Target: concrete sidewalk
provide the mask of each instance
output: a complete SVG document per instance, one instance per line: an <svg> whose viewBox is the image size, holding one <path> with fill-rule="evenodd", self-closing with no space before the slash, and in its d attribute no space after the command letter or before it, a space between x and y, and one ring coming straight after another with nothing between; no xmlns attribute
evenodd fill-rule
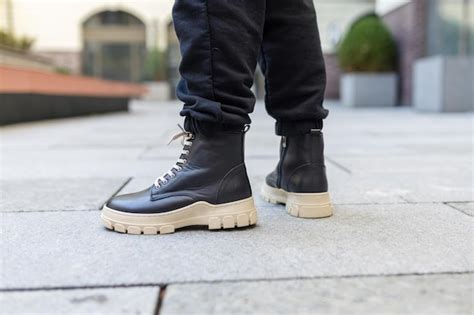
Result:
<svg viewBox="0 0 474 315"><path fill-rule="evenodd" d="M259 212L259 224L253 228L211 232L202 228L187 228L170 235L138 236L108 232L99 221L99 207L113 195L146 187L172 166L181 149L179 143L165 145L177 130L179 103L156 103L136 102L130 114L115 114L14 125L1 129L1 277L0 281L2 313L53 313L204 314L256 313L309 314L473 314L474 257L473 238L473 114L420 114L406 108L351 110L329 102L330 115L325 124L326 152L330 189L335 206L334 217L318 220L297 219L286 214L284 207L267 204L258 195L260 184L277 163L279 139L273 135L273 121L264 113L263 104L257 104L246 146L246 160Z"/></svg>

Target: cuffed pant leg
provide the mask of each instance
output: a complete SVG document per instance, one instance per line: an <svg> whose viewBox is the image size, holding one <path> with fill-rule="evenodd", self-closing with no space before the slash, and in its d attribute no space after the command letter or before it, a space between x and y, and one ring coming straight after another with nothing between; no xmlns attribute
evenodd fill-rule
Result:
<svg viewBox="0 0 474 315"><path fill-rule="evenodd" d="M261 44L265 14L265 0L176 0L173 10L173 17L175 29L179 40L182 59L179 70L182 78L177 89L177 96L184 104L181 115L186 117L185 126L190 132L215 132L221 130L242 128L246 124L250 123L249 113L253 111L255 100L251 88Z"/></svg>
<svg viewBox="0 0 474 315"><path fill-rule="evenodd" d="M276 121L276 133L280 135L288 135L306 133L311 129L322 129L322 119L327 118L328 112L323 106L326 78L325 68L313 0L267 0L265 26L259 61L265 77L266 89L265 103L267 111Z"/></svg>

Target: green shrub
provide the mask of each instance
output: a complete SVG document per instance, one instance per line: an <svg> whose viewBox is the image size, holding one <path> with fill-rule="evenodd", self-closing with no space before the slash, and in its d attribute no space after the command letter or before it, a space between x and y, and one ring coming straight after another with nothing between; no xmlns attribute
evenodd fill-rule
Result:
<svg viewBox="0 0 474 315"><path fill-rule="evenodd" d="M15 49L26 51L30 50L34 42L34 39L27 37L17 37L12 34L12 33L1 30L0 31L0 45L8 47Z"/></svg>
<svg viewBox="0 0 474 315"><path fill-rule="evenodd" d="M391 72L396 69L397 57L396 45L390 32L381 19L374 14L370 14L363 17L358 20L352 25L340 44L338 50L338 57L340 66L344 72Z"/></svg>
<svg viewBox="0 0 474 315"><path fill-rule="evenodd" d="M148 51L145 65L145 80L150 81L161 81L166 80L166 57L165 52L157 49L153 49Z"/></svg>
<svg viewBox="0 0 474 315"><path fill-rule="evenodd" d="M71 70L65 67L59 66L57 67L55 67L54 70L56 73L62 74L69 75L71 74Z"/></svg>

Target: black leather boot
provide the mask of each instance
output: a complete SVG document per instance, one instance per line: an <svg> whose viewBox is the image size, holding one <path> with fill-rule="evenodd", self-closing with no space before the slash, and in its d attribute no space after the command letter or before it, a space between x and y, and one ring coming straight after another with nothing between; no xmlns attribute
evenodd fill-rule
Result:
<svg viewBox="0 0 474 315"><path fill-rule="evenodd" d="M303 135L282 137L280 148L280 160L275 170L267 176L262 188L261 194L264 200L273 203L281 203L286 204L286 208L288 213L294 216L308 218L318 218L332 216L332 209L330 201L324 159L324 148L323 135L320 130L311 130L311 132Z"/></svg>
<svg viewBox="0 0 474 315"><path fill-rule="evenodd" d="M173 233L177 228L195 225L204 225L211 229L242 227L255 224L257 220L257 214L244 162L244 132L232 132L218 134L212 137L191 134L184 131L173 138L183 137L183 150L176 164L166 173L157 179L152 186L140 192L118 196L112 199L103 207L101 217L106 227L122 233L141 234Z"/></svg>

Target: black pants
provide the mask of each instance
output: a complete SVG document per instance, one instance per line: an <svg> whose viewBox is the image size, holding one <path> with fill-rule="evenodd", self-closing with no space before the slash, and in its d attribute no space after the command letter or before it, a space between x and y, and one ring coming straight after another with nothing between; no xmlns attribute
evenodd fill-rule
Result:
<svg viewBox="0 0 474 315"><path fill-rule="evenodd" d="M325 87L325 70L313 1L309 0L175 0L173 11L174 24L180 43L182 58L180 68L181 80L177 89L177 97L185 103L180 115L185 116L185 129L193 132L210 134L224 130L242 129L244 124L250 124L249 114L254 110L255 98L251 90L257 62L259 62L265 77L265 103L268 113L276 119L276 134L281 135L303 134L314 128L322 129L322 121L329 113L322 105Z"/></svg>

